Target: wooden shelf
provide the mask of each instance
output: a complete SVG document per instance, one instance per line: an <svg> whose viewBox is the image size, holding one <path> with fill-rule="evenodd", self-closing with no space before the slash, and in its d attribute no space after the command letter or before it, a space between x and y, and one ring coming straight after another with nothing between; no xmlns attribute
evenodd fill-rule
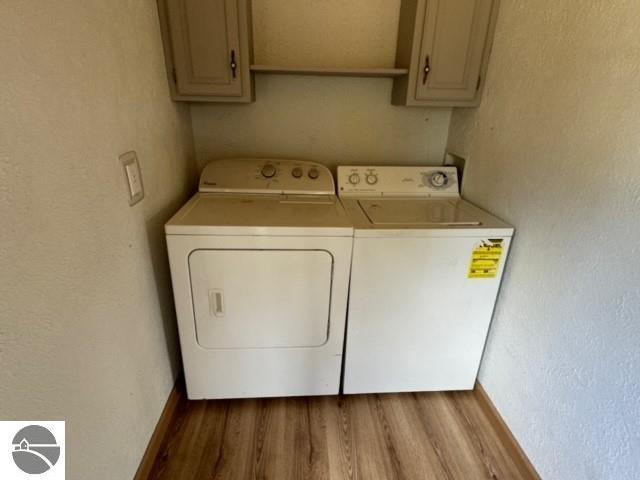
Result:
<svg viewBox="0 0 640 480"><path fill-rule="evenodd" d="M251 65L250 70L255 73L276 74L301 75L328 76L365 77L384 77L391 78L403 76L408 74L408 69L400 68L342 68L320 67L294 67L282 66L260 65Z"/></svg>

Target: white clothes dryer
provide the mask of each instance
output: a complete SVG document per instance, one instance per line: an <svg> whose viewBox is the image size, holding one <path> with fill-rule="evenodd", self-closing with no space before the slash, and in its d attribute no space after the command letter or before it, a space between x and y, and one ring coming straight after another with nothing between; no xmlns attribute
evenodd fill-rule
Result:
<svg viewBox="0 0 640 480"><path fill-rule="evenodd" d="M343 387L345 393L460 390L473 388L480 363L514 228L460 198L456 170L452 167L385 167L339 166L338 171L339 196L354 226L354 239Z"/></svg>
<svg viewBox="0 0 640 480"><path fill-rule="evenodd" d="M176 213L165 226L187 391L189 399L262 397L335 394L339 392L352 243L353 228L336 196L333 176L327 168L317 163L290 160L224 159L211 162L202 172L198 193Z"/></svg>

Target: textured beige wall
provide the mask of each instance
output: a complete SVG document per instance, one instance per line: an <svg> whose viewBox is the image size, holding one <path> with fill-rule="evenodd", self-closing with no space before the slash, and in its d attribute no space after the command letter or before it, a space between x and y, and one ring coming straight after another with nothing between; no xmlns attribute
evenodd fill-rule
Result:
<svg viewBox="0 0 640 480"><path fill-rule="evenodd" d="M0 244L0 419L50 419L67 421L67 479L131 479L172 386L178 366L173 310L163 235L163 222L175 211L193 185L195 168L187 107L170 102L154 0L67 1L3 0L0 6L0 216L3 224ZM124 175L117 155L134 148L139 154L147 198L133 208L128 206Z"/></svg>
<svg viewBox="0 0 640 480"><path fill-rule="evenodd" d="M400 5L400 0L297 0L252 0L255 63L271 65L345 67L394 67Z"/></svg>
<svg viewBox="0 0 640 480"><path fill-rule="evenodd" d="M580 2L569 0L546 0L534 2L502 1L484 100L479 110L459 110L453 114L449 143L452 150L470 155L464 189L465 196L514 224L517 231L479 378L544 479L640 479L640 327L640 271L639 267L640 210L640 3L635 0Z"/></svg>
<svg viewBox="0 0 640 480"><path fill-rule="evenodd" d="M255 156L297 158L319 161L331 166L350 163L369 164L441 164L444 155L451 110L398 107L390 105L391 79L381 79L258 75L256 79L256 103L249 105L192 105L191 112L198 163L202 166L212 159L230 156Z"/></svg>
<svg viewBox="0 0 640 480"><path fill-rule="evenodd" d="M200 167L212 159L227 156L259 156L299 158L323 162L331 166L344 163L407 164L440 164L443 158L451 110L398 107L390 105L392 80L387 79L263 75L256 75L256 102L248 105L194 104L191 108L197 157ZM255 63L292 66L357 67L391 67L394 63L400 0L359 0L344 2L333 0L304 0L293 2L285 0L253 0L253 11Z"/></svg>

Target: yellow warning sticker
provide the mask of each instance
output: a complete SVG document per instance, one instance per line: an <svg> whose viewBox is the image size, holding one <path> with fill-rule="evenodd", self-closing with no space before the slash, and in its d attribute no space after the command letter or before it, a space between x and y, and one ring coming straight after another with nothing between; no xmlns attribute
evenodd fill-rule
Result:
<svg viewBox="0 0 640 480"><path fill-rule="evenodd" d="M503 239L491 239L484 240L475 246L472 252L468 275L468 278L496 278L499 268L499 264L503 254L504 248L503 243Z"/></svg>

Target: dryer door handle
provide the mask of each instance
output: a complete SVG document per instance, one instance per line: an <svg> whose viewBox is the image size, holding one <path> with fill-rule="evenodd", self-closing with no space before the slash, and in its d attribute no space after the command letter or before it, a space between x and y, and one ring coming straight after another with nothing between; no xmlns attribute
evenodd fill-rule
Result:
<svg viewBox="0 0 640 480"><path fill-rule="evenodd" d="M210 309L211 315L219 318L224 317L225 313L224 298L224 294L222 289L211 289L209 292L209 297Z"/></svg>

